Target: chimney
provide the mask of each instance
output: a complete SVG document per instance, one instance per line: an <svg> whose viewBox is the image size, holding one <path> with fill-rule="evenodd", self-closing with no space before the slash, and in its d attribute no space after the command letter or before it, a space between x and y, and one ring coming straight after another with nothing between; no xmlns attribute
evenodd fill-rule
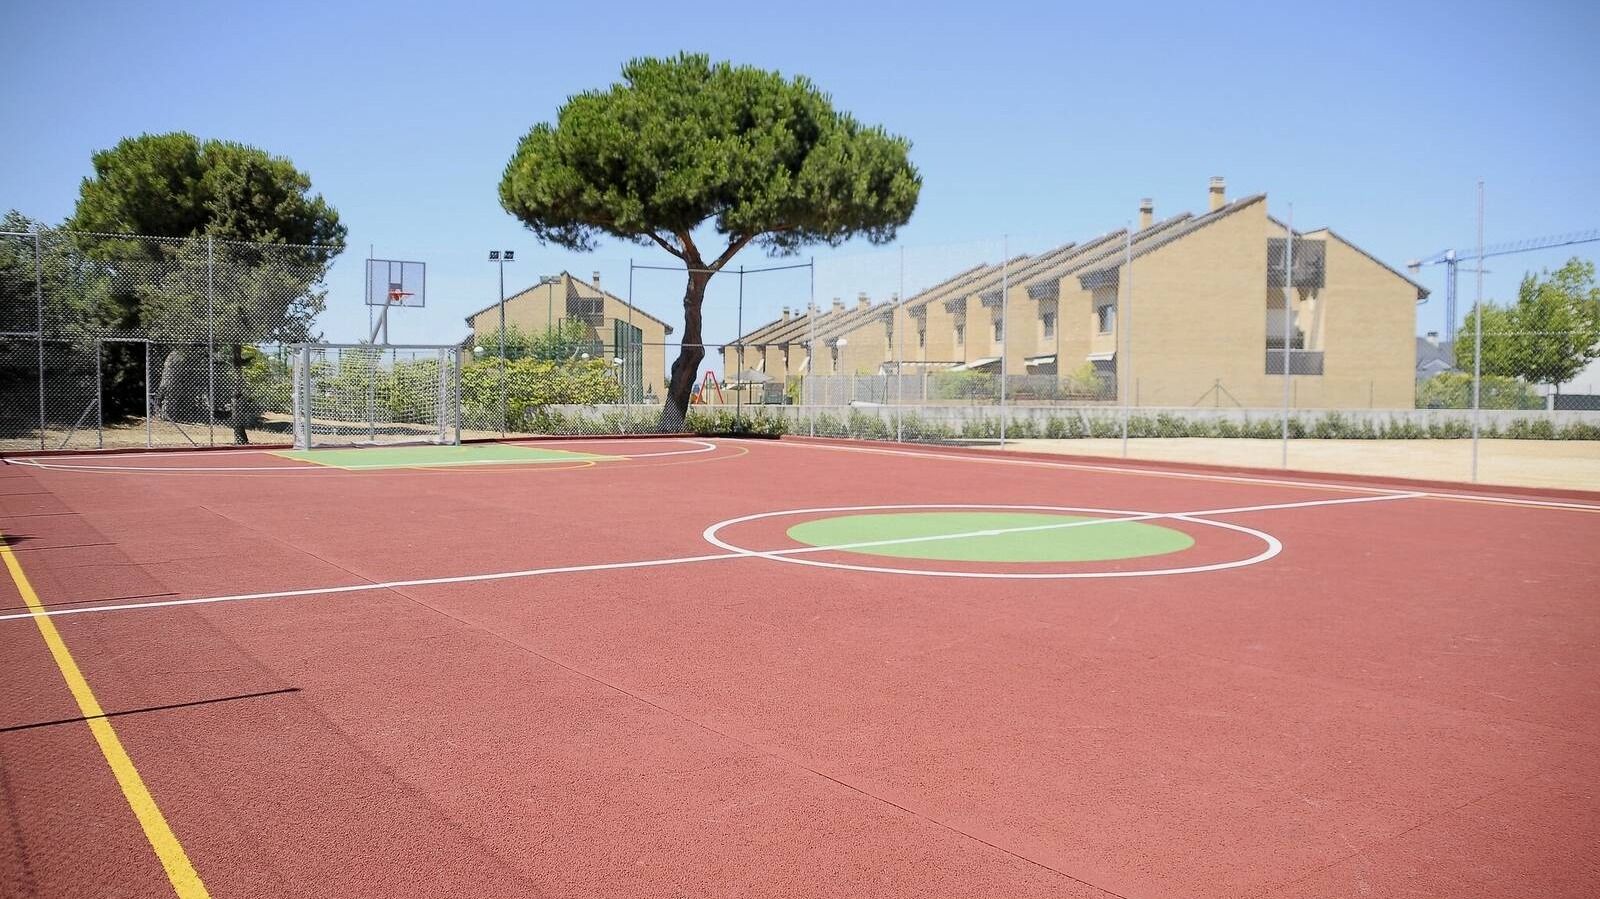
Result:
<svg viewBox="0 0 1600 899"><path fill-rule="evenodd" d="M866 311L870 308L871 304L870 300L866 292L858 292L858 311Z"/></svg>
<svg viewBox="0 0 1600 899"><path fill-rule="evenodd" d="M600 271L592 271L592 283L596 290L600 290L601 279L601 275Z"/></svg>
<svg viewBox="0 0 1600 899"><path fill-rule="evenodd" d="M1210 178L1209 189L1209 209L1214 212L1226 205L1225 188L1225 179L1220 176Z"/></svg>
<svg viewBox="0 0 1600 899"><path fill-rule="evenodd" d="M843 311L845 307L841 299L835 296L832 301L832 311L836 313Z"/></svg>
<svg viewBox="0 0 1600 899"><path fill-rule="evenodd" d="M1439 346L1439 331L1430 331L1426 333L1425 339L1430 345L1436 348Z"/></svg>
<svg viewBox="0 0 1600 899"><path fill-rule="evenodd" d="M781 321L786 322L791 319L791 309L787 306L782 307Z"/></svg>
<svg viewBox="0 0 1600 899"><path fill-rule="evenodd" d="M1144 198L1140 200L1139 213L1139 227L1141 231L1148 228L1153 224L1153 216L1154 210L1152 198Z"/></svg>

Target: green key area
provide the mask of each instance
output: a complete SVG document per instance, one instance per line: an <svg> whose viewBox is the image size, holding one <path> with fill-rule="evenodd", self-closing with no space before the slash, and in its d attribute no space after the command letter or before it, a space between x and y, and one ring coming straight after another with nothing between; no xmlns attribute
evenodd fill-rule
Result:
<svg viewBox="0 0 1600 899"><path fill-rule="evenodd" d="M616 460L621 457L509 444L484 443L453 446L415 445L411 446L340 448L280 451L275 454L290 459L351 470L508 464L528 464Z"/></svg>
<svg viewBox="0 0 1600 899"><path fill-rule="evenodd" d="M889 557L953 561L1028 563L1105 561L1167 554L1187 549L1195 543L1190 535L1174 529L1143 522L1050 513L1016 512L931 511L927 512L858 514L810 520L789 528L786 535L800 543L817 547L849 546L847 552Z"/></svg>

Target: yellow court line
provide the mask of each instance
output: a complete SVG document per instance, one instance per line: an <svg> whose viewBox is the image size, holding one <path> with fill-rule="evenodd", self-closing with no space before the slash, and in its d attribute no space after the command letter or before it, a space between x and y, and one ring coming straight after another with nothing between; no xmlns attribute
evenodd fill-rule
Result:
<svg viewBox="0 0 1600 899"><path fill-rule="evenodd" d="M142 826L144 833L159 859L176 894L183 899L206 899L209 894L182 846L168 824L51 619L42 613L45 609L4 535L0 533L0 553L15 585L29 610L60 672L90 728L128 803Z"/></svg>

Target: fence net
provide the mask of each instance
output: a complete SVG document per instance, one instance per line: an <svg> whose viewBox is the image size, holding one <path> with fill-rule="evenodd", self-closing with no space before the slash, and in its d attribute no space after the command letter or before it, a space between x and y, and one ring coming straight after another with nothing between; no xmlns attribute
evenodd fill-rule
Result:
<svg viewBox="0 0 1600 899"><path fill-rule="evenodd" d="M769 260L713 278L700 339L676 331L685 274L680 268L628 264L626 292L580 281L515 295L502 332L494 315L478 318L458 354L417 358L395 348L327 347L316 352L308 428L315 440L340 442L471 437L648 433L659 429L672 364L687 353L696 383L687 428L1005 446L1099 455L1463 479L1475 476L1559 485L1600 456L1600 301L1592 265L1581 259L1531 259L1526 278L1471 305L1438 336L1418 324L1438 316L1417 273L1389 265L1332 231L1299 232L1268 212L1264 197L1246 197L1201 213L1154 218L1070 243L1014 238L833 256L820 261ZM45 231L0 234L0 449L291 443L296 383L293 346L309 341L326 299L322 280L334 249Z"/></svg>

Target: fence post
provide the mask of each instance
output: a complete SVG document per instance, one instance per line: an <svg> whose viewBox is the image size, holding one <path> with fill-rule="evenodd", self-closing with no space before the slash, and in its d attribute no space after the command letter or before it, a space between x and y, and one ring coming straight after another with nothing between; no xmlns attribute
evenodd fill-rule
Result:
<svg viewBox="0 0 1600 899"><path fill-rule="evenodd" d="M807 392L810 396L808 419L808 432L811 437L815 438L816 398L816 378L817 374L816 353L816 325L817 312L815 300L815 261L814 256L810 259L807 312L808 320L807 363L806 380L810 388Z"/></svg>
<svg viewBox="0 0 1600 899"><path fill-rule="evenodd" d="M103 341L97 337L94 342L95 350L95 366L96 418L97 448L104 449L104 424L105 418L103 406L103 380L102 367Z"/></svg>
<svg viewBox="0 0 1600 899"><path fill-rule="evenodd" d="M1294 291L1293 278L1293 242L1295 238L1293 227L1293 203L1288 204L1284 261L1284 301L1282 334L1283 346L1283 402L1281 428L1281 468L1288 469L1289 418L1292 401L1292 330Z"/></svg>
<svg viewBox="0 0 1600 899"><path fill-rule="evenodd" d="M36 318L37 370L37 384L40 450L47 448L45 389L44 313L42 273L42 239L39 226L35 225L33 232L34 245Z"/></svg>
<svg viewBox="0 0 1600 899"><path fill-rule="evenodd" d="M144 348L144 414L146 425L146 448L153 447L151 404L150 343L148 339L142 341Z"/></svg>
<svg viewBox="0 0 1600 899"><path fill-rule="evenodd" d="M903 345L904 339L902 318L905 293L905 248L903 244L899 247L899 268L898 289L895 306L891 313L891 329L895 344L895 356L894 375L896 388L895 393L896 442L903 442L904 373L903 368Z"/></svg>
<svg viewBox="0 0 1600 899"><path fill-rule="evenodd" d="M736 320L735 370L730 377L738 380L734 390L736 401L734 424L734 432L738 432L742 418L742 398L746 388L739 376L745 361L743 354L744 350L743 314L745 267L741 265L738 272L738 278ZM730 378L729 374L724 372L725 379Z"/></svg>
<svg viewBox="0 0 1600 899"><path fill-rule="evenodd" d="M1005 447L1007 432L1007 396L1006 383L1008 371L1007 360L1007 351L1009 335L1007 325L1006 295L1008 291L1009 265L1009 242L1008 235L1002 235L1002 277L1000 307L1001 350L999 396L1000 428L999 432L1001 449Z"/></svg>
<svg viewBox="0 0 1600 899"><path fill-rule="evenodd" d="M1118 281L1119 305L1116 337L1118 349L1129 355L1123 346L1128 332L1129 308L1131 304L1131 266L1132 260L1131 247L1133 228L1130 221L1125 228L1124 265ZM1117 389L1121 402L1121 456L1127 459L1129 452L1129 404L1130 386L1128 372L1130 358L1124 358L1113 365L1113 375L1117 380Z"/></svg>
<svg viewBox="0 0 1600 899"><path fill-rule="evenodd" d="M215 403L215 380L214 376L215 356L215 314L214 291L214 236L207 235L207 258L206 281L208 338L207 349L207 373L208 377L207 398L208 446L214 446Z"/></svg>
<svg viewBox="0 0 1600 899"><path fill-rule="evenodd" d="M1482 316L1483 296L1484 182L1480 179L1477 184L1477 264L1475 268L1476 289L1474 311L1475 322L1474 337L1473 404L1471 459L1471 482L1478 482L1480 425L1481 412L1482 344L1483 325Z"/></svg>

